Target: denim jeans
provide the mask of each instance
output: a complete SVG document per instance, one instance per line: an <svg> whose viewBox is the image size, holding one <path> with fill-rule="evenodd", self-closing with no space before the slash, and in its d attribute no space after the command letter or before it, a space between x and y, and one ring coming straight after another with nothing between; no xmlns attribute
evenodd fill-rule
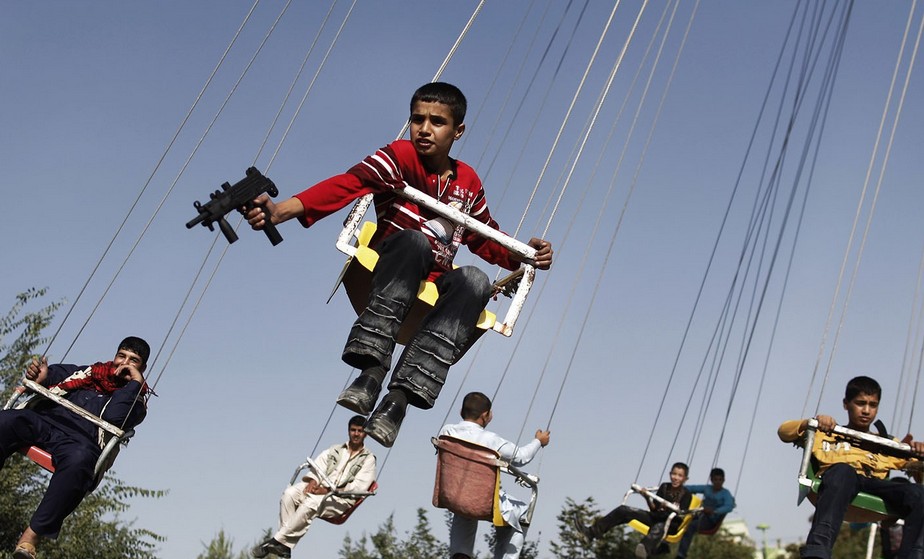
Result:
<svg viewBox="0 0 924 559"><path fill-rule="evenodd" d="M834 464L823 473L811 529L801 552L803 558L831 559L831 553L848 505L860 491L878 496L891 507L899 511L905 523L901 547L898 554L899 559L924 559L924 497L924 487L916 484L905 484L861 476L848 464Z"/></svg>
<svg viewBox="0 0 924 559"><path fill-rule="evenodd" d="M452 270L440 276L435 282L439 295L436 305L424 318L400 357L388 385L389 390L400 389L408 395L409 403L419 408L428 409L433 406L446 379L449 367L460 359L478 336L477 320L492 294L491 282L485 273L471 265ZM404 230L385 239L376 247L380 257L373 273L368 304L352 327L342 358L349 365L361 369L377 366L389 369L400 326L415 302L420 282L428 276L434 264L432 250L426 236L418 231Z"/></svg>

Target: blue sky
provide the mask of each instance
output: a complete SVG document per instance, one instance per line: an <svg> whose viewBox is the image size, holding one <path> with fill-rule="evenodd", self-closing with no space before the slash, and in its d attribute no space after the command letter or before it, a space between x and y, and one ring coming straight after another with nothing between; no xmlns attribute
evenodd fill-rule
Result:
<svg viewBox="0 0 924 559"><path fill-rule="evenodd" d="M775 89L748 161L744 155L796 4L709 0L699 5L653 134L650 129L694 3L681 4L630 140L626 140L651 63L642 60L667 3L648 4L551 224L546 225L586 123L642 3L622 1L554 153L549 152L613 5L605 2L574 3L533 1L487 4L443 75L469 96L468 131L453 153L481 172L493 212L508 232L523 218L522 240L547 230L558 258L552 271L541 276L515 337L487 336L455 367L435 410L411 412L390 455L371 442L384 465L379 492L343 527L316 525L293 557L335 556L343 536L372 532L392 512L400 532L412 528L417 507L426 507L439 535L443 516L429 505L434 463L429 437L457 416L456 391L496 392L494 429L512 439L548 425L557 396L551 444L532 467L542 478L539 506L530 536L546 547L556 536L555 517L566 497L594 496L604 509L617 504L632 481L655 485L669 461L691 458L692 482L704 483L716 451L748 525L769 524L768 540L797 541L807 532L808 505L795 508L798 453L776 440L778 423L801 416L810 385L809 414L814 412L822 376L829 372L820 408L839 417L842 385L855 374L872 374L885 385L882 416L904 432L913 394L896 406L903 368L916 371L920 345L915 298L922 241L922 88L920 73L912 74L842 327L840 311L860 240L854 241L833 319L827 319L863 185L869 183L858 230L863 231L898 98L896 91L869 182L866 178L911 3L860 3L854 7L807 197L795 177L823 70L816 67L780 178L782 193L796 183L802 224L793 253L793 216L733 399L734 369L743 333L737 323L698 437L690 444L705 389L695 382L735 271L766 157L776 158L769 132L781 98ZM5 265L0 290L7 303L27 288L48 286L51 299L73 301L149 177L153 178L49 353L56 362L76 338L68 363L109 358L119 337L132 332L166 348L148 372L160 378L148 418L116 466L117 475L131 484L171 491L164 499L136 502L126 517L165 537L161 557L194 557L221 528L242 548L275 523L278 497L296 465L313 449L344 440L349 413L332 405L351 372L338 358L353 316L342 292L325 302L344 258L333 247L344 212L306 231L293 223L280 228L286 242L277 247L247 230L229 251L178 344L190 307L179 308L216 234L183 227L195 214L191 204L256 163L287 196L343 170L399 134L412 90L432 77L475 7L475 2L357 3L278 154L272 158L295 109L287 104L263 151L259 147L330 5L294 2L207 134L207 128L284 3L262 1L169 150L168 145L251 6L245 2L73 3L5 3L0 24L0 168L9 210L0 227ZM294 90L293 101L303 96L350 5L338 1ZM683 351L680 343L714 244L717 252ZM149 221L148 228L83 333L77 333ZM919 8L897 83L901 87L921 16ZM548 165L529 211L526 203L548 158ZM781 226L782 194L770 223ZM727 206L730 212L723 237L715 242ZM739 195L728 204L740 170ZM785 297L781 286L792 254ZM788 97L781 118L794 112Z"/></svg>

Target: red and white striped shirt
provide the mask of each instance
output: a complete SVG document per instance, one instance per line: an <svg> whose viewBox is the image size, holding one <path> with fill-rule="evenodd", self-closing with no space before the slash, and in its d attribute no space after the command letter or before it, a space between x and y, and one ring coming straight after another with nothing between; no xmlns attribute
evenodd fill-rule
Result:
<svg viewBox="0 0 924 559"><path fill-rule="evenodd" d="M474 169L461 161L453 160L453 175L446 179L426 170L412 143L407 140L398 140L378 150L345 173L322 181L295 196L301 201L305 209L300 221L306 227L327 216L366 194L374 194L378 227L370 246L375 247L382 239L398 231L408 229L422 231L427 237L433 249L436 265L430 275L431 280L449 270L460 243L467 245L471 251L490 263L514 270L519 266L506 249L494 242L483 238L396 194L394 190L409 185L446 204L450 205L495 229L499 229L488 208L481 182Z"/></svg>

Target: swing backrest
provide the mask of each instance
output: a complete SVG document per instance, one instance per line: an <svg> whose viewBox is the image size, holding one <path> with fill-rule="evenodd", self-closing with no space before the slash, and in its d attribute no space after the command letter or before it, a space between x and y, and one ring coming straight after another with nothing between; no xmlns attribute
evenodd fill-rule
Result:
<svg viewBox="0 0 924 559"><path fill-rule="evenodd" d="M69 409L75 413L97 425L104 433L107 441L103 448L94 468L94 482L91 491L97 487L102 480L106 472L111 468L122 445L126 445L134 434L134 430L122 430L53 393L37 383L24 378L23 384L15 388L13 394L4 406L4 410L23 408L28 406L31 398L36 397L46 398ZM19 449L22 454L39 466L51 473L55 473L54 459L50 452L38 446L33 445Z"/></svg>
<svg viewBox="0 0 924 559"><path fill-rule="evenodd" d="M431 440L437 450L437 461L436 476L432 501L434 506L447 509L454 513L476 520L488 520L499 526L505 525L500 513L499 501L500 473L503 462L496 451L471 442L445 435Z"/></svg>
<svg viewBox="0 0 924 559"><path fill-rule="evenodd" d="M725 515L721 515L717 523L706 529L699 529L697 532L698 535L713 535L717 533L721 527L724 521Z"/></svg>
<svg viewBox="0 0 924 559"><path fill-rule="evenodd" d="M323 516L320 518L330 523L336 525L340 525L346 522L347 520L365 499L369 495L365 495L358 498L351 507L338 516L329 517ZM369 494L374 494L378 488L378 484L374 480L368 489Z"/></svg>
<svg viewBox="0 0 924 559"><path fill-rule="evenodd" d="M818 425L817 420L809 419L803 444L803 453L798 480L799 484L799 504L806 496L814 506L821 480L817 474L818 464L812 453ZM873 495L860 492L850 504L844 518L845 522L877 522L885 520L895 520L899 518L898 511L890 509L882 499ZM834 431L836 435L855 441L876 445L881 448L884 454L910 455L910 445L899 443L891 439L857 431L840 426L836 426Z"/></svg>

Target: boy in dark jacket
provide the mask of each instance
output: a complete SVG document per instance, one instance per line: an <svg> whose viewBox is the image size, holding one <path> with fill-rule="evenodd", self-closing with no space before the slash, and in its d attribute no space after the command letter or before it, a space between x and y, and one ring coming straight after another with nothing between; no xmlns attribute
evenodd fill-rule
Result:
<svg viewBox="0 0 924 559"><path fill-rule="evenodd" d="M79 504L95 484L94 469L102 450L100 430L95 424L48 400L43 400L27 408L0 411L0 468L11 454L24 447L37 446L49 452L55 468L44 497L18 542L13 555L14 559L34 559L39 538L57 538L63 521ZM131 336L122 340L112 361L85 366L58 364L49 366L46 359L33 359L24 375L104 420L125 430L132 429L144 419L146 410L142 397L147 389L143 375L151 349L143 339Z"/></svg>

